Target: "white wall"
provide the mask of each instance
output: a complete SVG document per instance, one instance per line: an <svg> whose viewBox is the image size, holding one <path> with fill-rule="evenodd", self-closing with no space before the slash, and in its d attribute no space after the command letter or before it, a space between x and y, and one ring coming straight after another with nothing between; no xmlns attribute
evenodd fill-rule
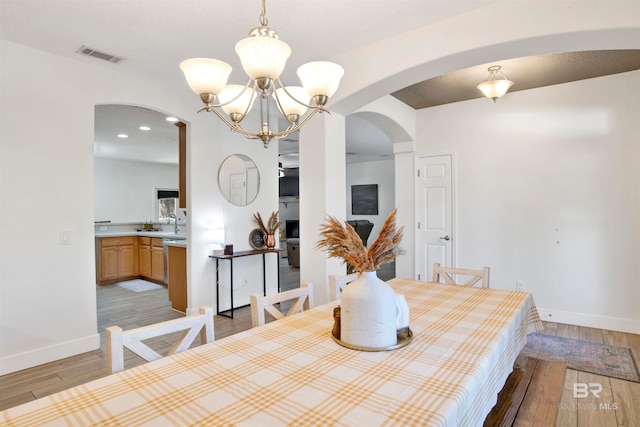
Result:
<svg viewBox="0 0 640 427"><path fill-rule="evenodd" d="M156 189L178 189L178 166L174 165L98 158L94 158L94 205L95 221L128 222L139 222L158 219Z"/></svg>
<svg viewBox="0 0 640 427"><path fill-rule="evenodd" d="M496 103L482 99L420 110L417 117L417 156L453 153L457 217L455 239L457 265L471 268L491 266L491 288L514 289L516 280L521 280L533 295L544 319L640 333L640 290L637 279L640 275L640 167L640 124L637 119L640 103L640 70L622 74L508 94Z"/></svg>
<svg viewBox="0 0 640 427"><path fill-rule="evenodd" d="M94 105L109 103L139 105L174 115L188 124L187 164L188 220L188 308L215 304L215 264L209 257L211 231L223 215L229 241L236 243L238 249L249 249L248 234L252 228L251 213L257 211L268 213L277 209L277 175L264 172L275 170L277 163L277 144L265 151L261 143L233 135L216 119L205 114L196 115L200 100L185 86L179 90L118 72L116 67L104 68L46 53L6 41L0 41L1 62L0 141L0 375L98 348L99 340L96 318L93 169ZM231 153L243 153L254 159L263 176L260 193L255 202L244 208L233 207L221 199L216 180L218 166ZM257 256L243 268L252 286L261 287L261 265ZM69 231L71 244L59 245L59 233ZM48 88L47 102L38 103L43 86ZM275 267L267 273L273 277Z"/></svg>
<svg viewBox="0 0 640 427"><path fill-rule="evenodd" d="M347 164L346 173L346 180L347 184L346 193L347 220L358 219L371 221L374 225L367 243L370 245L377 237L384 221L395 207L395 190L394 186L395 182L394 175L395 169L394 160L389 160ZM352 215L351 185L365 185L368 184L378 184L378 215Z"/></svg>

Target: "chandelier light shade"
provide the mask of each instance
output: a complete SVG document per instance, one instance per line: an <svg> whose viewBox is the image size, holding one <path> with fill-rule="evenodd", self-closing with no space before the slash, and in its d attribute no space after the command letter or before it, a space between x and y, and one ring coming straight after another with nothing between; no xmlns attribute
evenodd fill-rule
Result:
<svg viewBox="0 0 640 427"><path fill-rule="evenodd" d="M300 130L316 113L328 112L325 107L328 100L337 90L344 71L342 67L334 63L321 61L312 62L299 66L297 73L303 86L285 86L280 78L291 52L289 46L280 40L276 32L268 27L265 0L262 0L262 12L260 16L260 26L251 30L248 37L238 42L235 47L243 68L249 79L246 85L226 85L233 68L227 63L216 59L196 58L183 61L180 66L190 87L201 99L205 105L199 111L213 112L230 128L248 138L261 140L266 149L270 141L280 139ZM260 111L259 131L252 132L242 127L241 123L251 109L256 98L258 99ZM282 131L272 130L270 126L269 107L271 98L275 102L278 111L287 119L288 127Z"/></svg>
<svg viewBox="0 0 640 427"><path fill-rule="evenodd" d="M285 67L287 60L291 54L291 50L287 44L275 38L260 34L256 34L242 40L236 44L235 50L240 58L245 73L253 80L265 77L274 80L279 78Z"/></svg>
<svg viewBox="0 0 640 427"><path fill-rule="evenodd" d="M247 112L252 108L255 98L255 91L242 85L226 85L218 95L218 98L221 104L221 107L226 114L229 115L234 122L238 122L242 120Z"/></svg>
<svg viewBox="0 0 640 427"><path fill-rule="evenodd" d="M492 66L488 68L489 74L486 81L477 86L480 91L487 97L492 99L494 103L507 92L514 83L505 77L501 70L501 66ZM502 76L502 80L497 78L498 72Z"/></svg>
<svg viewBox="0 0 640 427"><path fill-rule="evenodd" d="M305 114L310 97L304 88L299 86L290 86L285 88L280 88L274 91L273 97L279 107L279 110L290 122L289 115L297 115L299 117ZM299 103L296 99L301 101L304 103ZM297 121L296 117L293 121Z"/></svg>
<svg viewBox="0 0 640 427"><path fill-rule="evenodd" d="M185 75L190 88L197 94L209 93L218 94L225 86L232 69L230 65L222 61L205 58L195 58L183 61L179 66Z"/></svg>
<svg viewBox="0 0 640 427"><path fill-rule="evenodd" d="M322 96L331 97L337 91L339 83L344 73L343 68L334 63L322 61L317 61L304 64L298 68L297 73L307 93L313 97Z"/></svg>

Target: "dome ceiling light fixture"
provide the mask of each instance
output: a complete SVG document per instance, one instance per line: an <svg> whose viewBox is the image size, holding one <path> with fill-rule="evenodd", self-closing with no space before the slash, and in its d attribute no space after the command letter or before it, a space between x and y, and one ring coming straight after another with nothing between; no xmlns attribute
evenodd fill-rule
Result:
<svg viewBox="0 0 640 427"><path fill-rule="evenodd" d="M495 102L507 92L514 82L508 80L501 70L501 66L496 65L488 67L489 74L486 81L478 85L477 87L486 97L490 98ZM498 72L502 77L502 79L497 79Z"/></svg>
<svg viewBox="0 0 640 427"><path fill-rule="evenodd" d="M205 111L214 113L231 129L250 139L261 139L266 149L270 141L284 138L297 131L317 113L329 112L324 106L337 89L344 72L343 68L337 64L323 61L310 62L302 65L296 70L302 86L285 86L280 79L291 51L290 47L279 38L276 32L268 27L265 0L262 0L262 11L260 17L260 26L252 29L248 37L238 42L235 47L243 68L249 79L246 85L227 85L227 81L232 69L230 65L220 60L205 58L194 58L183 61L180 66L190 87L201 99L205 105L198 112ZM241 122L250 110L257 97L260 104L260 130L256 132L248 131L241 126ZM287 119L289 125L284 131L273 131L270 127L269 107L270 97L274 99L280 113ZM312 98L314 105L308 104Z"/></svg>

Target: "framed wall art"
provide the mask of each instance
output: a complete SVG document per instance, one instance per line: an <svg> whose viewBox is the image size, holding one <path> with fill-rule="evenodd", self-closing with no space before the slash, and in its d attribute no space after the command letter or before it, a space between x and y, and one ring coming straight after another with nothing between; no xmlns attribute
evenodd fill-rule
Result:
<svg viewBox="0 0 640 427"><path fill-rule="evenodd" d="M351 185L352 215L378 215L378 184L369 184L367 185Z"/></svg>

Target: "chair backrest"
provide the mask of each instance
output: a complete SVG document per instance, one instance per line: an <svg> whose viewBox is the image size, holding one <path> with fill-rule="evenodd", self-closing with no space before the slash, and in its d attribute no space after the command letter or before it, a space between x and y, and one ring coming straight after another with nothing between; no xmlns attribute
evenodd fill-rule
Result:
<svg viewBox="0 0 640 427"><path fill-rule="evenodd" d="M299 288L294 289L266 296L259 294L250 294L251 307L252 327L265 324L265 312L267 312L276 319L281 319L285 317L313 307L313 283L303 282ZM286 314L273 305L291 300L291 305Z"/></svg>
<svg viewBox="0 0 640 427"><path fill-rule="evenodd" d="M164 357L142 342L144 340L181 331L183 332L166 356L188 349L199 334L201 344L214 342L213 311L212 307L200 307L199 314L171 320L125 331L117 326L106 327L107 363L112 373L124 370L124 346L147 361L152 361Z"/></svg>
<svg viewBox="0 0 640 427"><path fill-rule="evenodd" d="M329 280L329 284L330 300L332 301L340 298L341 293L345 286L349 283L355 280L359 277L358 273L351 273L353 274L343 275L345 276L331 275L328 276Z"/></svg>
<svg viewBox="0 0 640 427"><path fill-rule="evenodd" d="M433 282L439 282L443 279L443 283L456 285L469 286L473 286L480 280L483 288L489 288L489 267L484 267L480 270L464 269L460 268L444 267L437 263L433 263ZM466 282L462 283L457 283L452 275L469 276Z"/></svg>

